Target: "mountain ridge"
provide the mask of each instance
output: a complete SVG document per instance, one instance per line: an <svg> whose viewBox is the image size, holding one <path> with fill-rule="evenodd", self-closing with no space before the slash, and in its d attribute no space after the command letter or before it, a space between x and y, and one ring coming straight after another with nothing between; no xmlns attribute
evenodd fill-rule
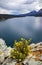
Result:
<svg viewBox="0 0 42 65"><path fill-rule="evenodd" d="M38 12L34 10L29 13L16 15L8 14L0 14L0 20L3 19L3 20L11 18L22 17L31 16L40 17L38 16L42 17L42 10L41 8Z"/></svg>

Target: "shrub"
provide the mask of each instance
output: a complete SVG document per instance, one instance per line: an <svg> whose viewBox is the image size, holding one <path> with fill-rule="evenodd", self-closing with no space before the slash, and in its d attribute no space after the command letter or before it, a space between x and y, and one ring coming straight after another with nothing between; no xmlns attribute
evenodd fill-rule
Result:
<svg viewBox="0 0 42 65"><path fill-rule="evenodd" d="M30 53L30 51L31 47L29 46L30 40L31 39L27 40L23 38L22 37L20 41L15 41L14 44L13 49L11 51L11 57L17 59L19 61L23 61Z"/></svg>

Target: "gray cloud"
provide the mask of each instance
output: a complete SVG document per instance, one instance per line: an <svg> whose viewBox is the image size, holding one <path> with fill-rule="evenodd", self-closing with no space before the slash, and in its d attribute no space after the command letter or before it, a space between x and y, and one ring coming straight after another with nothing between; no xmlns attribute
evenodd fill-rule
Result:
<svg viewBox="0 0 42 65"><path fill-rule="evenodd" d="M42 0L37 0L41 3L42 3Z"/></svg>
<svg viewBox="0 0 42 65"><path fill-rule="evenodd" d="M33 1L35 0L26 0L25 4L31 4L37 0Z"/></svg>
<svg viewBox="0 0 42 65"><path fill-rule="evenodd" d="M29 12L33 10L40 10L38 9L42 8L42 0L0 0L0 9L1 7L0 12L2 9L6 11L7 10L11 11L11 14L13 12L15 14L25 13Z"/></svg>

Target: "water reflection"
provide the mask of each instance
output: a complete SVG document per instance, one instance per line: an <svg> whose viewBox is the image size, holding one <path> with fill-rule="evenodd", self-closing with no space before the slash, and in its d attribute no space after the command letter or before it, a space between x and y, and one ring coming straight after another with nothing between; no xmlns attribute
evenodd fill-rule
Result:
<svg viewBox="0 0 42 65"><path fill-rule="evenodd" d="M42 41L42 17L36 17L38 18L34 17L25 17L23 18L15 18L7 20L4 22L0 22L0 37L4 39L5 39L8 44L6 45L12 45L13 42L16 38L18 40L22 37L28 38L32 38L34 40L31 42L38 42Z"/></svg>
<svg viewBox="0 0 42 65"><path fill-rule="evenodd" d="M40 30L38 29L42 29L42 17L39 17L35 18L35 23L34 28Z"/></svg>

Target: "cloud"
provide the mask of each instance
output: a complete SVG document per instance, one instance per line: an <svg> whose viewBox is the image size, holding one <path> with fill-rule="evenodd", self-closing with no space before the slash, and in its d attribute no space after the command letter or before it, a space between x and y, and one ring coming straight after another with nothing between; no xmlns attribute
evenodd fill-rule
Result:
<svg viewBox="0 0 42 65"><path fill-rule="evenodd" d="M1 11L3 7L4 11L7 11L5 12L9 14L8 11L11 13L16 14L26 13L31 11L34 10L38 11L41 7L42 9L42 0L0 0L0 6L1 10L0 8ZM1 13L6 13L2 11L3 12L0 12Z"/></svg>
<svg viewBox="0 0 42 65"><path fill-rule="evenodd" d="M41 3L42 3L42 0L37 0Z"/></svg>
<svg viewBox="0 0 42 65"><path fill-rule="evenodd" d="M37 0L33 1L35 0L26 0L25 4L31 4Z"/></svg>
<svg viewBox="0 0 42 65"><path fill-rule="evenodd" d="M12 11L11 10L7 10L2 8L0 8L0 14L11 14Z"/></svg>

